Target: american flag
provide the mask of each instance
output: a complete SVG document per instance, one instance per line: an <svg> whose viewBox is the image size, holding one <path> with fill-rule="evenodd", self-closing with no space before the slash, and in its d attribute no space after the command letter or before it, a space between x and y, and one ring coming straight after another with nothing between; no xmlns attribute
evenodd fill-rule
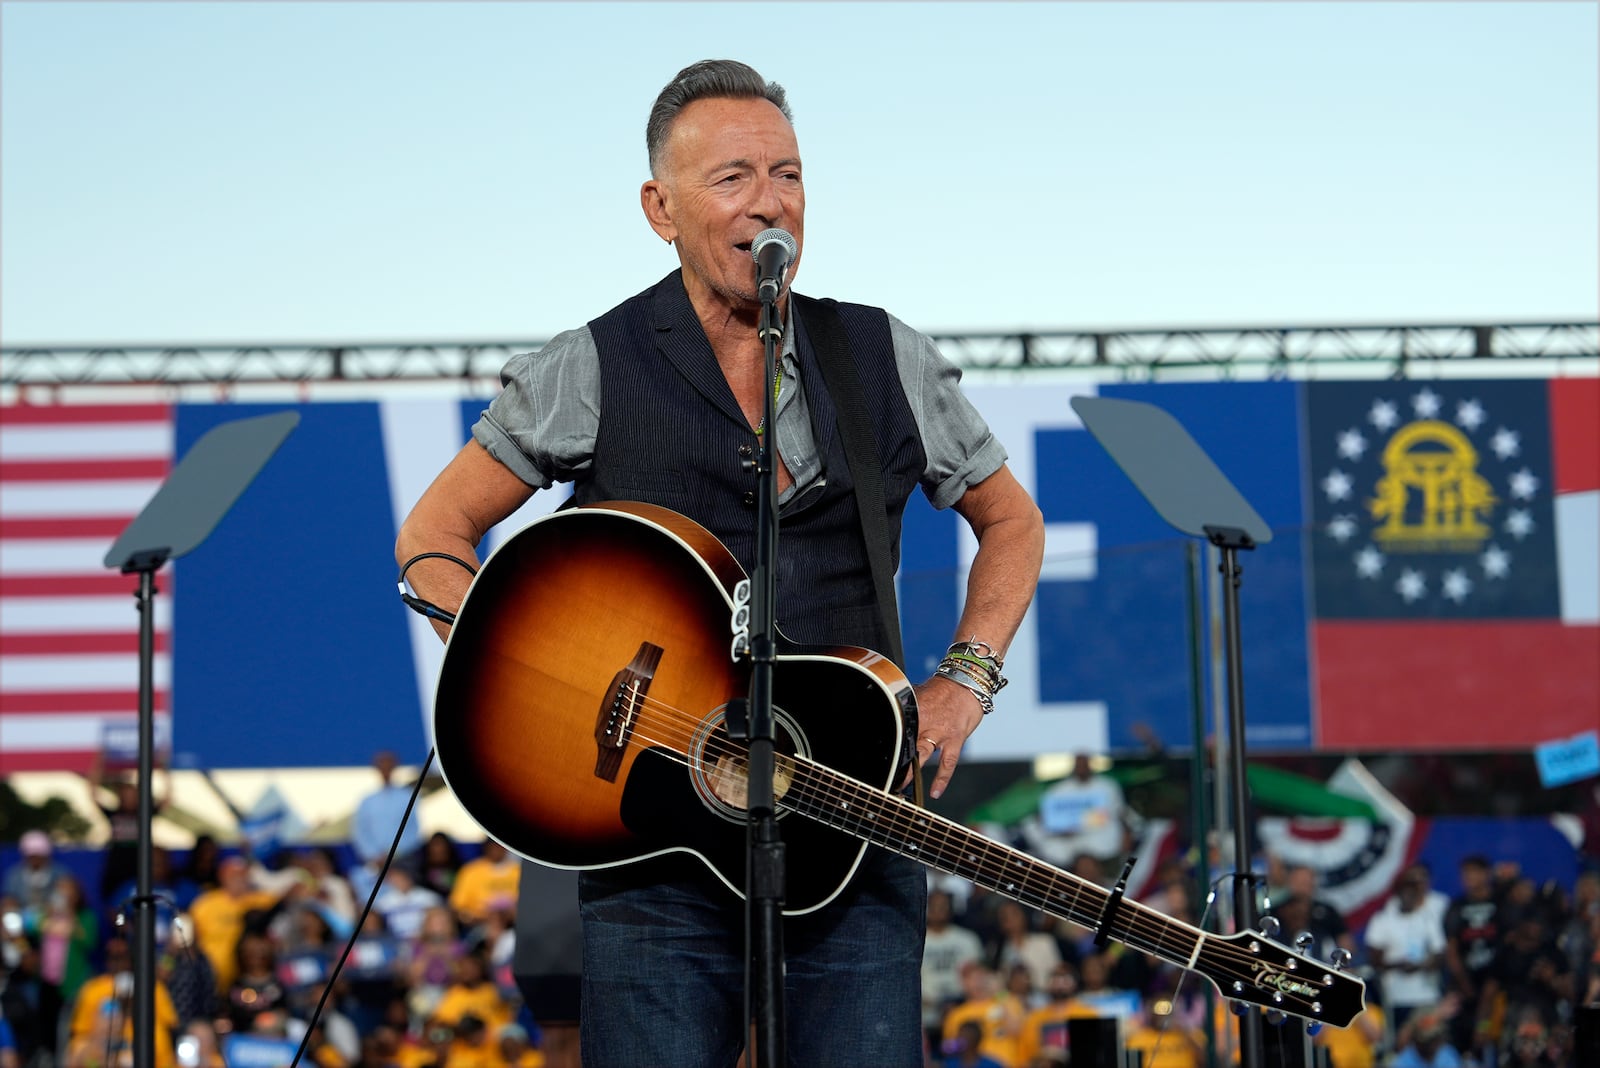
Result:
<svg viewBox="0 0 1600 1068"><path fill-rule="evenodd" d="M137 579L105 568L102 561L111 544L152 497L173 464L172 407L164 404L8 405L0 409L0 773L41 770L87 770L97 751L124 752L137 724L139 682ZM154 700L156 739L170 738L171 568L156 577Z"/></svg>

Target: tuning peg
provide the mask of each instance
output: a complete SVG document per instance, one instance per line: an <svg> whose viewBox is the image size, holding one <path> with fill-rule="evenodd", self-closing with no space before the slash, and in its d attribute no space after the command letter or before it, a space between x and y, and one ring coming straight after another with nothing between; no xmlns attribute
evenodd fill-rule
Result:
<svg viewBox="0 0 1600 1068"><path fill-rule="evenodd" d="M1249 1012L1252 1007L1248 1003L1237 1001L1229 1001L1229 1008L1235 1016L1243 1017Z"/></svg>
<svg viewBox="0 0 1600 1068"><path fill-rule="evenodd" d="M1269 915L1261 917L1258 926L1259 932L1268 938L1275 938L1281 930L1281 924L1277 918Z"/></svg>
<svg viewBox="0 0 1600 1068"><path fill-rule="evenodd" d="M1314 934L1309 931L1302 931L1295 936L1293 942L1296 949L1301 952L1305 952L1309 950L1315 940Z"/></svg>
<svg viewBox="0 0 1600 1068"><path fill-rule="evenodd" d="M1337 947L1330 954L1330 962L1334 970L1341 970L1349 963L1352 958L1352 954L1346 949L1342 947Z"/></svg>
<svg viewBox="0 0 1600 1068"><path fill-rule="evenodd" d="M1287 1021L1287 1016L1283 1011L1275 1009L1265 1011L1264 1018L1267 1023L1273 1026L1281 1026Z"/></svg>
<svg viewBox="0 0 1600 1068"><path fill-rule="evenodd" d="M1306 1028L1306 1033L1308 1037L1314 1037L1322 1031L1324 1026L1321 1022L1312 1021L1307 1023Z"/></svg>

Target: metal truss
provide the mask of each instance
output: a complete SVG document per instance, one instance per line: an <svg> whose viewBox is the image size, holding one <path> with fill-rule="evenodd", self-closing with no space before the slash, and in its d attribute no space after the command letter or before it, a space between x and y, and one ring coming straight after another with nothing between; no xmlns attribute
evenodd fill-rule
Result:
<svg viewBox="0 0 1600 1068"><path fill-rule="evenodd" d="M1170 372L1206 371L1225 378L1238 369L1286 377L1341 367L1402 377L1445 369L1470 369L1474 361L1495 361L1494 375L1508 372L1505 361L1576 361L1589 374L1600 357L1600 322L1437 325L1378 325L1266 328L1149 329L1105 332L953 333L934 335L944 355L963 368L1025 371L1051 368L1120 373L1122 377L1153 379ZM522 341L348 344L40 346L0 348L0 386L148 384L386 382L494 379L511 354L539 350L544 341Z"/></svg>

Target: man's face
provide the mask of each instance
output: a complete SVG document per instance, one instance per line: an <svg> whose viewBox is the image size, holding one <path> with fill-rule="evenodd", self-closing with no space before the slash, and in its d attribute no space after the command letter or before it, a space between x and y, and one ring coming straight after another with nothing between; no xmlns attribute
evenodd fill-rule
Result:
<svg viewBox="0 0 1600 1068"><path fill-rule="evenodd" d="M710 98L694 101L681 111L670 129L660 175L643 185L642 204L656 234L675 243L684 268L685 286L698 308L719 301L730 308L755 306L758 301L751 242L759 232L772 226L787 230L803 249L804 193L798 147L792 127L775 105L763 99ZM788 270L791 279L800 262L798 254Z"/></svg>
<svg viewBox="0 0 1600 1068"><path fill-rule="evenodd" d="M1048 980L1047 989L1050 998L1055 1001L1063 1001L1069 999L1077 992L1077 978L1066 964L1055 966Z"/></svg>

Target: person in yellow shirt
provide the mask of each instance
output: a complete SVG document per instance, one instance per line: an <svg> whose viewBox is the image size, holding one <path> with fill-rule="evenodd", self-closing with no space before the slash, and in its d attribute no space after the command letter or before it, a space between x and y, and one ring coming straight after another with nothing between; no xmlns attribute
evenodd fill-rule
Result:
<svg viewBox="0 0 1600 1068"><path fill-rule="evenodd" d="M498 1047L484 1021L474 1014L468 1012L454 1025L455 1036L449 1046L445 1064L450 1068L500 1068Z"/></svg>
<svg viewBox="0 0 1600 1068"><path fill-rule="evenodd" d="M1143 1068L1202 1068L1205 1062L1204 1036L1172 1010L1171 1002L1164 1000L1154 1001L1146 999L1136 1020L1124 1039L1124 1048L1129 1051L1139 1051L1143 1057Z"/></svg>
<svg viewBox="0 0 1600 1068"><path fill-rule="evenodd" d="M80 989L72 1008L67 1064L86 1068L120 1063L121 1052L127 1052L130 1064L133 1040L134 988L131 954L125 938L112 938L105 947L106 971L87 980ZM179 1021L168 989L158 980L155 995L154 1039L156 1068L175 1068L175 1051L173 1033ZM107 1049L112 1050L112 1059L107 1060Z"/></svg>
<svg viewBox="0 0 1600 1068"><path fill-rule="evenodd" d="M530 1046L528 1032L521 1026L512 1022L500 1028L496 1037L498 1060L495 1068L545 1068L546 1060L541 1050Z"/></svg>
<svg viewBox="0 0 1600 1068"><path fill-rule="evenodd" d="M210 962L216 975L219 994L226 994L237 974L237 949L249 912L274 908L283 893L257 889L254 885L248 866L242 857L232 856L223 860L218 867L219 888L198 895L190 908L190 916L194 922L196 941Z"/></svg>
<svg viewBox="0 0 1600 1068"><path fill-rule="evenodd" d="M1370 1001L1367 1006L1347 1028L1324 1027L1315 1037L1313 1042L1328 1049L1330 1060L1334 1068L1374 1068L1385 1034L1386 1019L1382 1009Z"/></svg>
<svg viewBox="0 0 1600 1068"><path fill-rule="evenodd" d="M485 839L481 856L463 865L458 872L449 897L449 904L464 924L475 924L487 919L492 911L515 911L520 879L521 861L506 850L504 846L492 839Z"/></svg>
<svg viewBox="0 0 1600 1068"><path fill-rule="evenodd" d="M998 978L992 970L978 962L968 962L961 967L962 986L967 996L966 1000L952 1008L945 1016L942 1033L943 1042L948 1045L955 1041L963 1023L975 1023L981 1028L982 1038L978 1053L1007 1066L1018 1064L1017 1044L1025 1012L1024 1006L1016 997L1001 989Z"/></svg>
<svg viewBox="0 0 1600 1068"><path fill-rule="evenodd" d="M489 978L487 965L480 950L458 958L455 963L453 981L446 989L431 1014L433 1020L456 1028L468 1016L472 1016L492 1031L512 1022L514 1013Z"/></svg>
<svg viewBox="0 0 1600 1068"><path fill-rule="evenodd" d="M418 1035L407 1034L398 1042L390 1061L400 1068L425 1068L430 1065L443 1064L454 1037L454 1030L449 1026L430 1020Z"/></svg>
<svg viewBox="0 0 1600 1068"><path fill-rule="evenodd" d="M1067 961L1054 966L1047 980L1046 992L1049 999L1046 1004L1028 1013L1023 1022L1017 1045L1017 1062L1026 1066L1053 1051L1059 1051L1064 1056L1067 1050L1067 1023L1070 1019L1097 1016L1097 1009L1077 1001L1078 979L1076 969Z"/></svg>

